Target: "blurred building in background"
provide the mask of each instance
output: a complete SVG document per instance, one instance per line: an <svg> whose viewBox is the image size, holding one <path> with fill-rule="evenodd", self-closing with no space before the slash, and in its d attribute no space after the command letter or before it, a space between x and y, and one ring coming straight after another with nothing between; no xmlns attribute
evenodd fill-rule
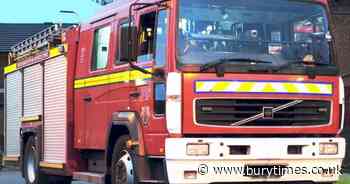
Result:
<svg viewBox="0 0 350 184"><path fill-rule="evenodd" d="M7 66L8 62L8 55L12 46L17 43L42 30L52 25L53 24L16 24L0 23L0 156L4 149L4 116L3 118L4 112L4 76L3 72L4 66Z"/></svg>

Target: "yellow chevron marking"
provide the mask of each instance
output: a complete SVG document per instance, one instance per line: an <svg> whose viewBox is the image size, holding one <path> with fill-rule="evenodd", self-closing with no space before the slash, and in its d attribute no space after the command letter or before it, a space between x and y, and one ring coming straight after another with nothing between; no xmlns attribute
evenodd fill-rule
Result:
<svg viewBox="0 0 350 184"><path fill-rule="evenodd" d="M325 93L329 94L332 94L333 92L333 86L329 84L327 85L326 86L327 92Z"/></svg>
<svg viewBox="0 0 350 184"><path fill-rule="evenodd" d="M326 94L331 95L333 92L333 88L332 84L313 83L309 83L277 82L248 82L226 81L217 81L219 82L211 81L198 81L195 85L197 92L245 92L250 93L248 92L271 93L285 93L285 92L293 94L297 93L318 94ZM255 89L254 86L256 85L261 85L264 87L261 89ZM233 88L229 88L233 83L238 85L237 89ZM210 89L205 88L206 84L212 88L208 88ZM302 86L304 88L298 88L298 86ZM274 86L276 85L282 85L280 86Z"/></svg>
<svg viewBox="0 0 350 184"><path fill-rule="evenodd" d="M196 82L195 86L196 84L196 90L203 90L204 84L206 83L202 82Z"/></svg>
<svg viewBox="0 0 350 184"><path fill-rule="evenodd" d="M264 88L263 88L262 92L268 93L269 92L276 92L276 91L271 83L266 83Z"/></svg>
<svg viewBox="0 0 350 184"><path fill-rule="evenodd" d="M237 92L250 92L255 84L257 83L254 82L242 82L237 90Z"/></svg>
<svg viewBox="0 0 350 184"><path fill-rule="evenodd" d="M219 91L224 91L230 86L230 82L217 82L211 90L212 91L214 92Z"/></svg>
<svg viewBox="0 0 350 184"><path fill-rule="evenodd" d="M288 93L297 93L299 90L298 89L294 84L290 83L283 83L283 87L287 90Z"/></svg>
<svg viewBox="0 0 350 184"><path fill-rule="evenodd" d="M307 92L310 93L322 93L320 90L320 89L317 84L304 84L305 86L308 90Z"/></svg>

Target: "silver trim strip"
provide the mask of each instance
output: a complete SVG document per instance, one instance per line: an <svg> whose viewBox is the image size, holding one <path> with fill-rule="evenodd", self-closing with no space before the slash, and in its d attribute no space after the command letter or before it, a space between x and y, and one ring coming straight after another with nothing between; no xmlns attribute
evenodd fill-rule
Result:
<svg viewBox="0 0 350 184"><path fill-rule="evenodd" d="M253 121L256 120L260 119L264 117L264 113L263 112L261 113L256 115L248 118L246 119L244 119L235 123L232 123L231 126L240 126ZM272 110L274 113L288 108L301 103L304 101L302 100L296 100L291 102L277 107Z"/></svg>

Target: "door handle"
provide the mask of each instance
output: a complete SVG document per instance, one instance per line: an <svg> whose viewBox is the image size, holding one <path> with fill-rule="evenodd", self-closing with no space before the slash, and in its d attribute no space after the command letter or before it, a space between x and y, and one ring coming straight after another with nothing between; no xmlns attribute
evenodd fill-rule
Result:
<svg viewBox="0 0 350 184"><path fill-rule="evenodd" d="M87 96L82 99L87 102L91 102L92 101L92 97L91 96Z"/></svg>
<svg viewBox="0 0 350 184"><path fill-rule="evenodd" d="M138 98L140 96L140 92L136 91L132 92L131 93L130 91L129 96L133 98Z"/></svg>

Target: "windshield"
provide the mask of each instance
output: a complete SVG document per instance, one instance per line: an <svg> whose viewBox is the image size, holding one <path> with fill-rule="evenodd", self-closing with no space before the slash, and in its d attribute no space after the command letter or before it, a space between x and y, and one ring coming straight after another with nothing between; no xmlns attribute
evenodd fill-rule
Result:
<svg viewBox="0 0 350 184"><path fill-rule="evenodd" d="M287 0L184 0L179 0L178 35L178 59L181 65L192 64L202 65L220 59L226 59L245 58L269 62L260 62L259 65L272 66L279 66L287 64L291 62L311 60L325 65L330 64L330 48L331 38L328 27L328 22L325 9L322 5L315 3Z"/></svg>

